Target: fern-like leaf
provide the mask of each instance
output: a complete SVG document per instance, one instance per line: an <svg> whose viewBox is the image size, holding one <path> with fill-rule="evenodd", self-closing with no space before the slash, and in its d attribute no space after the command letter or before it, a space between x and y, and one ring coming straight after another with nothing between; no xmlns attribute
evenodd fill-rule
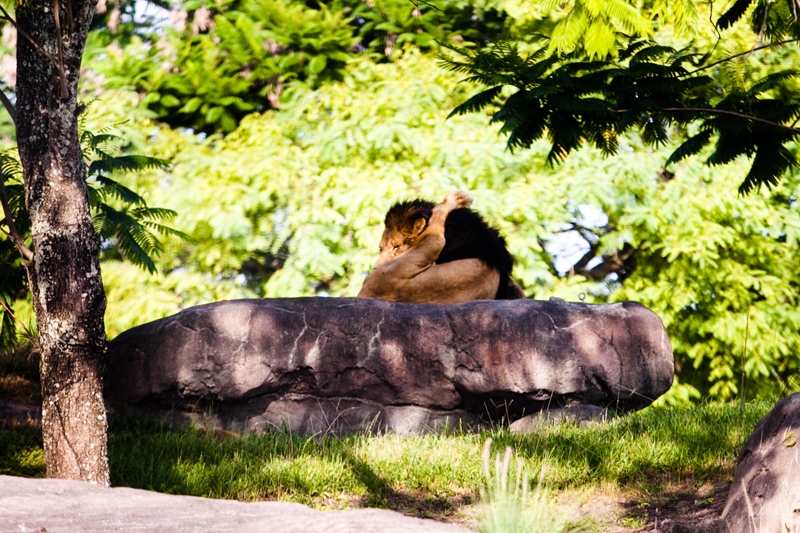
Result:
<svg viewBox="0 0 800 533"><path fill-rule="evenodd" d="M109 194L115 197L125 203L137 205L144 205L145 201L144 198L128 188L109 178L104 176L98 176L95 181L103 186L100 190L104 195Z"/></svg>
<svg viewBox="0 0 800 533"><path fill-rule="evenodd" d="M632 35L643 36L649 33L650 26L647 21L636 8L621 0L606 0L605 5L605 11L608 16L616 20L622 25L626 32Z"/></svg>
<svg viewBox="0 0 800 533"><path fill-rule="evenodd" d="M770 189L779 183L781 175L790 168L798 168L798 163L793 153L779 144L768 143L758 147L750 171L740 186L738 190L741 195L746 195L763 185Z"/></svg>
<svg viewBox="0 0 800 533"><path fill-rule="evenodd" d="M772 89L778 86L781 82L798 77L798 71L791 69L772 73L758 81L747 91L747 96L755 96Z"/></svg>
<svg viewBox="0 0 800 533"><path fill-rule="evenodd" d="M737 0L719 19L715 25L721 30L725 30L730 27L742 17L754 0Z"/></svg>
<svg viewBox="0 0 800 533"><path fill-rule="evenodd" d="M639 51L631 58L630 63L632 64L641 63L665 56L666 55L671 55L676 53L675 49L669 46L653 45Z"/></svg>
<svg viewBox="0 0 800 533"><path fill-rule="evenodd" d="M576 5L557 25L552 32L548 50L550 54L556 53L560 55L567 54L573 50L580 40L586 30L589 21L587 15L580 6Z"/></svg>
<svg viewBox="0 0 800 533"><path fill-rule="evenodd" d="M714 132L712 129L707 129L691 137L680 145L669 157L664 166L666 167L673 163L675 163L700 152L701 149L709 143Z"/></svg>
<svg viewBox="0 0 800 533"><path fill-rule="evenodd" d="M89 175L97 173L109 174L115 170L124 171L139 171L150 168L159 169L164 169L169 167L169 161L162 159L153 157L138 155L129 155L125 156L109 157L92 161L88 171Z"/></svg>
<svg viewBox="0 0 800 533"><path fill-rule="evenodd" d="M498 85L477 94L468 99L467 101L453 109L453 111L448 115L447 119L457 115L461 115L482 110L482 109L492 103L501 92L503 87Z"/></svg>

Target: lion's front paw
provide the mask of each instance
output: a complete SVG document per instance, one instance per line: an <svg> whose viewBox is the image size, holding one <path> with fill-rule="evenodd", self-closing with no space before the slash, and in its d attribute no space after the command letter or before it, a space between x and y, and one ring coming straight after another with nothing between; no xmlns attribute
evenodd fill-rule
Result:
<svg viewBox="0 0 800 533"><path fill-rule="evenodd" d="M461 190L457 190L449 193L446 197L444 203L453 209L460 208L467 208L471 206L474 200L467 191Z"/></svg>

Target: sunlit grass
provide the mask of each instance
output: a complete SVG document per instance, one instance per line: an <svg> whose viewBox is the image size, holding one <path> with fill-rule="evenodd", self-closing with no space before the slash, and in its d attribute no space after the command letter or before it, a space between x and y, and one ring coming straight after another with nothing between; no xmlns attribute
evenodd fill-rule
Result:
<svg viewBox="0 0 800 533"><path fill-rule="evenodd" d="M597 425L581 426L568 423L547 428L538 434L516 435L500 429L477 434L462 432L435 435L403 437L394 434L307 438L280 431L234 438L221 438L193 429L178 430L129 419L115 421L110 432L110 457L113 483L166 492L248 500L276 498L312 503L322 495L346 493L379 502L394 492L422 490L440 498L475 490L481 480L480 457L482 442L490 435L499 451L510 445L524 461L526 470L538 472L543 464L548 466L547 486L554 490L612 483L621 486L654 479L661 483L678 483L687 478L703 480L730 476L741 444L772 403L760 400L746 405L744 428L740 431L738 406L730 404L705 404L691 410L649 409Z"/></svg>

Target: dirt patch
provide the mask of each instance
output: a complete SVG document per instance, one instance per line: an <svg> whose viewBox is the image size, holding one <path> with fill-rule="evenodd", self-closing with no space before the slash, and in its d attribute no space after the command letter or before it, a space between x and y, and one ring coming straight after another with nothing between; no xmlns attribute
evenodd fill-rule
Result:
<svg viewBox="0 0 800 533"><path fill-rule="evenodd" d="M590 526L590 530L611 533L650 532L660 528L665 520L682 521L697 525L707 520L719 518L724 506L731 483L726 478L708 482L689 480L662 490L648 493L638 493L628 490L624 495L620 489L601 490L589 495L585 495L578 505L570 508L567 503L569 492L564 492L558 499L558 506L568 513L572 522Z"/></svg>

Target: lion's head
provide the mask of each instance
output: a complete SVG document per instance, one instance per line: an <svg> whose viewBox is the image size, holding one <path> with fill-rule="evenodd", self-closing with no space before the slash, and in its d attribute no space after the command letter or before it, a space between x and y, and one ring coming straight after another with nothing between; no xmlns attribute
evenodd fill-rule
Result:
<svg viewBox="0 0 800 533"><path fill-rule="evenodd" d="M416 244L421 234L426 228L435 204L421 200L414 200L395 204L387 213L385 219L385 228L379 246L379 256L375 264L376 267L400 255Z"/></svg>

